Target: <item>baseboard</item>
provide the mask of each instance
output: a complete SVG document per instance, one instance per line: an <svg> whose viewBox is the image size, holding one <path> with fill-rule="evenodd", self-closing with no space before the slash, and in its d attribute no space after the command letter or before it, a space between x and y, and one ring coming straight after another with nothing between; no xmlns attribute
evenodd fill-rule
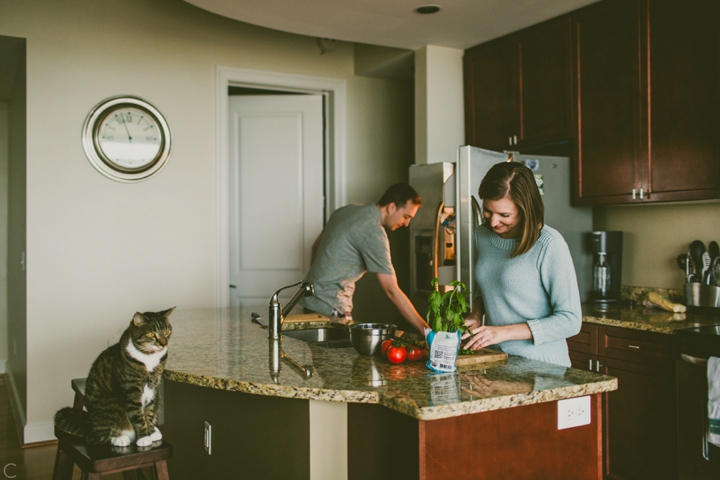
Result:
<svg viewBox="0 0 720 480"><path fill-rule="evenodd" d="M8 394L20 443L24 448L30 444L38 444L55 440L54 429L54 421L44 422L35 422L31 424L27 424L26 419L13 377L12 372L6 372L5 377L7 380L8 390Z"/></svg>
<svg viewBox="0 0 720 480"><path fill-rule="evenodd" d="M48 422L36 422L25 425L24 432L23 445L52 441L55 437L54 432L54 421Z"/></svg>
<svg viewBox="0 0 720 480"><path fill-rule="evenodd" d="M20 445L24 444L23 437L23 429L26 423L24 410L23 410L22 405L14 380L13 373L6 369L5 377L7 381L6 383L8 387L7 390L13 416Z"/></svg>

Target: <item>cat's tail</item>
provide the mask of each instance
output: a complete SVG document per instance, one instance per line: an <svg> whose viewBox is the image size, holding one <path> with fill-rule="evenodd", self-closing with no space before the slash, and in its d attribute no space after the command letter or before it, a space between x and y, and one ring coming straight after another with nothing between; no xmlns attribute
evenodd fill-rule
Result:
<svg viewBox="0 0 720 480"><path fill-rule="evenodd" d="M85 437L86 433L86 427L88 424L89 413L85 411L77 408L65 407L56 412L54 419L57 427L66 433L80 437Z"/></svg>

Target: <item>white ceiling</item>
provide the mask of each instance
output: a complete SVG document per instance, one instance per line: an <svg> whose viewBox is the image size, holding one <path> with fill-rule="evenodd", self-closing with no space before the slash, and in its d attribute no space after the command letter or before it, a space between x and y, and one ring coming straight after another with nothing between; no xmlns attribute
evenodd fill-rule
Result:
<svg viewBox="0 0 720 480"><path fill-rule="evenodd" d="M541 22L598 1L596 0L365 0L184 0L189 3L211 12L247 23L287 32L317 37L415 50L425 45L432 45L464 49ZM417 14L413 11L421 5L436 5L442 8L440 12L430 15Z"/></svg>

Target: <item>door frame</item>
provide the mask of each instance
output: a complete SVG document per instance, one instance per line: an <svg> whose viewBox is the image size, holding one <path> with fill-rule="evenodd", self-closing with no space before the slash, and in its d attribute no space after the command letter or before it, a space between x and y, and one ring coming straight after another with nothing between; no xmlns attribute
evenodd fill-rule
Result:
<svg viewBox="0 0 720 480"><path fill-rule="evenodd" d="M216 244L216 304L219 308L230 306L229 277L229 229L230 225L229 210L230 195L229 180L230 164L229 141L229 101L228 86L240 86L262 89L282 90L291 92L321 94L326 98L324 104L326 121L325 144L325 216L347 203L346 196L346 176L347 80L333 78L319 77L218 66L216 70L216 189L217 193Z"/></svg>

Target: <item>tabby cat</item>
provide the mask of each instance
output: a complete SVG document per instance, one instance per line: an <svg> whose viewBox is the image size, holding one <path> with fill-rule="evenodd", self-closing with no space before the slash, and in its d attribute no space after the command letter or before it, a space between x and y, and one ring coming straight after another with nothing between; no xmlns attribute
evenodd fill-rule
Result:
<svg viewBox="0 0 720 480"><path fill-rule="evenodd" d="M161 439L162 435L156 426L157 420L157 389L167 359L168 343L172 330L168 319L175 307L161 312L136 313L119 341L102 352L94 362L87 377L85 394L87 411L68 407L59 410L55 416L55 424L65 432L85 438L89 444L109 444L119 447L129 446L134 439L138 447L145 447Z"/></svg>

